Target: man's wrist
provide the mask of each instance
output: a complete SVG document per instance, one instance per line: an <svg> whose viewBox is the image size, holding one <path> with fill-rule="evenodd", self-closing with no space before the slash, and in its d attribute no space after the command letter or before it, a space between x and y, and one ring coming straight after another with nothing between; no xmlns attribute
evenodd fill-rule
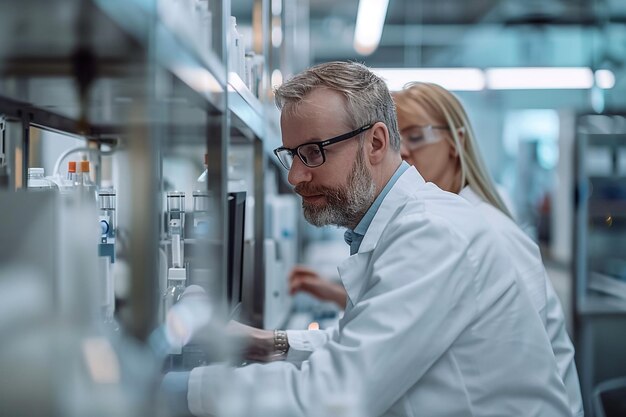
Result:
<svg viewBox="0 0 626 417"><path fill-rule="evenodd" d="M274 350L277 354L284 355L288 352L289 348L288 338L287 336L287 332L283 330L274 330L273 335L274 346Z"/></svg>

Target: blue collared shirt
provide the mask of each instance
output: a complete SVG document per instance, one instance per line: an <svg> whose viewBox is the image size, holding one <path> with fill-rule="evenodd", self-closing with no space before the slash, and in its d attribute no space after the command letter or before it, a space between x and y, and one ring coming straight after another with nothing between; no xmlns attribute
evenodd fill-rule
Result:
<svg viewBox="0 0 626 417"><path fill-rule="evenodd" d="M379 194L363 217L353 231L349 229L344 233L344 239L350 247L350 255L353 255L358 252L361 243L370 225L385 197L400 177L410 166L407 162L403 161L385 186Z"/></svg>

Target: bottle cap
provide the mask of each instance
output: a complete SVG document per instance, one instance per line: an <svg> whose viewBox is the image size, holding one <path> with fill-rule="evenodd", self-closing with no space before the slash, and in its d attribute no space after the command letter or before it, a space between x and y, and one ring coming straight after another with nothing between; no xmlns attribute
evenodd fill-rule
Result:
<svg viewBox="0 0 626 417"><path fill-rule="evenodd" d="M68 164L68 173L76 173L76 162L74 161L69 161Z"/></svg>
<svg viewBox="0 0 626 417"><path fill-rule="evenodd" d="M81 160L80 165L81 172L85 173L86 172L90 172L90 166L89 161L82 161Z"/></svg>

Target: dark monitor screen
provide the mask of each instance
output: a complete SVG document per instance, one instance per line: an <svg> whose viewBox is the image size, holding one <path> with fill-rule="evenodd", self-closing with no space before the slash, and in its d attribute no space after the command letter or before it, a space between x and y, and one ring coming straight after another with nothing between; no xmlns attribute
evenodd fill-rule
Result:
<svg viewBox="0 0 626 417"><path fill-rule="evenodd" d="M242 300L243 261L244 243L245 209L246 192L232 192L228 194L228 240L227 289L227 300L229 300L231 311L238 307Z"/></svg>

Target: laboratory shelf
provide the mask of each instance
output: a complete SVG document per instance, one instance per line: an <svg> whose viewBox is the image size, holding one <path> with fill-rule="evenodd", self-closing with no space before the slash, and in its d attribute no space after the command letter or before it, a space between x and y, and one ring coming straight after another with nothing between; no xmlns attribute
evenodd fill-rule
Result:
<svg viewBox="0 0 626 417"><path fill-rule="evenodd" d="M228 107L232 115L232 127L235 132L234 137L241 136L245 137L247 141L254 140L261 140L263 144L263 150L271 159L274 158L272 150L281 145L281 137L279 123L279 113L272 103L265 105L256 97L252 93L236 73L229 73L228 96Z"/></svg>
<svg viewBox="0 0 626 417"><path fill-rule="evenodd" d="M77 134L77 127L76 120L42 108L33 107L30 103L20 101L0 96L0 115L7 116L16 120L25 120L32 126L50 130L57 130L63 132ZM104 132L91 126L91 129L85 133L93 135Z"/></svg>
<svg viewBox="0 0 626 417"><path fill-rule="evenodd" d="M66 119L77 120L80 116L80 101L76 76L89 78L87 116L94 130L118 130L119 126L142 123L159 123L163 121L161 114L133 111L138 103L156 102L160 104L183 102L207 109L212 114L224 112L225 68L211 51L201 51L193 45L188 47L179 37L158 20L154 3L141 0L126 0L88 1L74 0L56 1L24 0L23 7L17 8L0 1L0 93L3 114L30 113L44 117L51 127L70 132L74 132L74 125ZM161 92L154 78L147 78L154 69L153 63L174 77L173 87Z"/></svg>
<svg viewBox="0 0 626 417"><path fill-rule="evenodd" d="M189 40L189 35L175 32L160 19L157 2L145 0L100 0L86 1L76 0L56 1L24 0L29 7L23 7L24 12L10 10L6 2L0 3L0 60L2 61L0 87L2 114L13 114L27 109L60 130L71 132L76 130L72 121L80 118L80 104L75 77L76 71L72 57L81 46L88 47L96 63L94 79L89 88L88 118L94 131L114 131L129 124L149 123L158 124L162 122L162 114L146 112L132 112L134 103L161 100L158 104L183 102L182 110L176 110L176 104L170 106L178 113L175 120L184 121L186 105L200 106L212 114L225 112L223 94L228 93L228 108L232 116L232 128L244 137L263 141L263 148L269 156L275 147L280 146L280 130L278 124L278 112L269 109L252 93L235 73L226 74L225 67L215 53ZM160 87L145 82L152 61L181 82L160 96L154 91ZM27 26L14 30L21 20L30 22ZM3 15L11 16L11 20L2 19Z"/></svg>
<svg viewBox="0 0 626 417"><path fill-rule="evenodd" d="M241 79L236 73L231 72L228 76L228 107L233 116L232 123L233 127L251 140L255 137L263 139L266 135L264 111L262 104L252 93Z"/></svg>
<svg viewBox="0 0 626 417"><path fill-rule="evenodd" d="M157 2L142 0L95 0L99 7L141 44L147 52L150 47L151 24L155 24L155 50L157 62L207 100L215 109L223 111L221 96L226 84L225 69L220 60L212 51L201 49L198 44L183 40L184 35L175 33L160 20L156 8Z"/></svg>

